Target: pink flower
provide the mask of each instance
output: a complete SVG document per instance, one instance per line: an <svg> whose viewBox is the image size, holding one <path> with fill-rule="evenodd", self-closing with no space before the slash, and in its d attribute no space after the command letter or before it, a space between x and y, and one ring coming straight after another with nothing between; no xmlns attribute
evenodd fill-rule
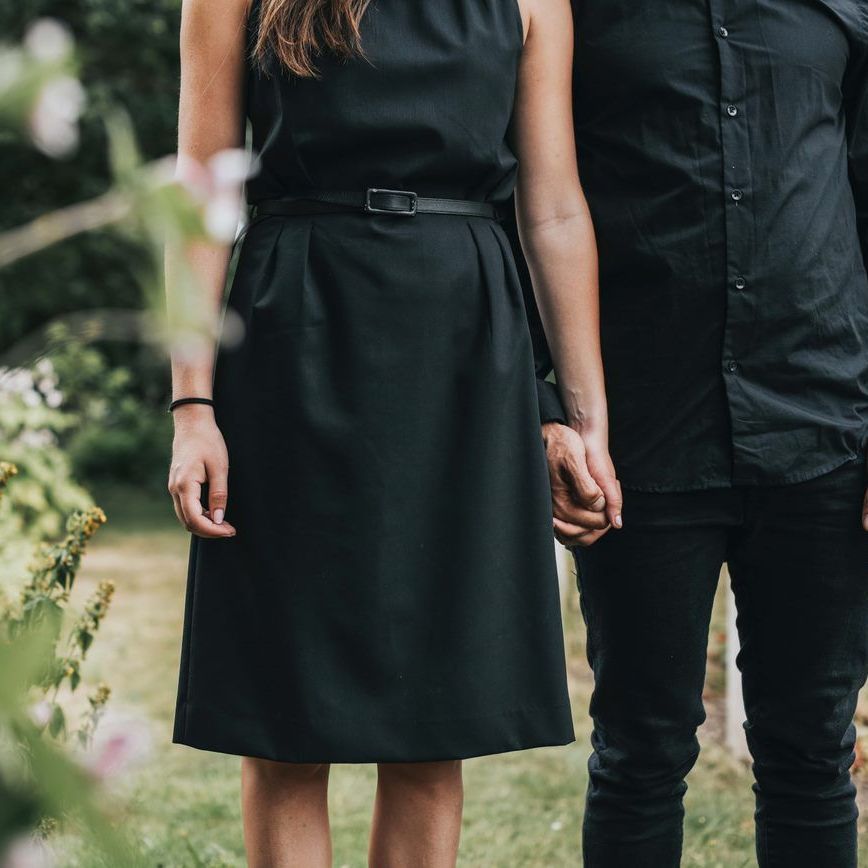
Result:
<svg viewBox="0 0 868 868"><path fill-rule="evenodd" d="M130 768L143 762L151 754L152 742L150 727L147 721L137 716L114 713L107 713L97 726L93 741L82 757L83 766L96 778L100 780L115 778Z"/></svg>

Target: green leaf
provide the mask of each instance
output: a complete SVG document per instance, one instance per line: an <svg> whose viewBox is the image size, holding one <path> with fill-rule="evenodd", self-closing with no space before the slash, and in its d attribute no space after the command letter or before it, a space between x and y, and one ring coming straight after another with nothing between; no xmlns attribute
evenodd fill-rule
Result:
<svg viewBox="0 0 868 868"><path fill-rule="evenodd" d="M55 739L65 732L66 724L64 711L59 704L54 704L48 726L49 732Z"/></svg>

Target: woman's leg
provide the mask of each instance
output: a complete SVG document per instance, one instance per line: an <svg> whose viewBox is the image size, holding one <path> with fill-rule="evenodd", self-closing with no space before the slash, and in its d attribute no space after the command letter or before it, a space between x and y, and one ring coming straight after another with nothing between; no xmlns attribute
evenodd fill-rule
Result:
<svg viewBox="0 0 868 868"><path fill-rule="evenodd" d="M245 757L242 762L242 803L245 843L249 868L330 868L332 859L328 812L328 765L291 764Z"/></svg>
<svg viewBox="0 0 868 868"><path fill-rule="evenodd" d="M463 805L462 767L459 761L393 764L379 764L377 789L368 864L377 868L452 868L456 864Z"/></svg>

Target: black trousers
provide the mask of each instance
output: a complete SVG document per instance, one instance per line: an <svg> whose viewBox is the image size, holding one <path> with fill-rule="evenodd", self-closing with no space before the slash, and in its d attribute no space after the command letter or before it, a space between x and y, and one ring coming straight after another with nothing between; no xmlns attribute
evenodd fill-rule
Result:
<svg viewBox="0 0 868 868"><path fill-rule="evenodd" d="M624 529L576 552L582 608L588 630L587 650L596 681L590 710L594 725L583 842L587 868L675 868L681 860L684 782L699 753L695 730L705 720L702 700L710 616L721 565L728 562L736 598L748 744L754 761L758 861L762 868L851 868L857 861L855 789L848 773L854 757L855 732L853 718L858 692L868 673L868 534L861 529L861 505L867 480L863 461L800 484L669 494L625 492Z"/></svg>

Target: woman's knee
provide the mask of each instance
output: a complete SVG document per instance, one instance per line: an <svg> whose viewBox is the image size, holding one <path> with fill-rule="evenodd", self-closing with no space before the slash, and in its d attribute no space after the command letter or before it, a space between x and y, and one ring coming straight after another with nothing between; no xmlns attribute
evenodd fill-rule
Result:
<svg viewBox="0 0 868 868"><path fill-rule="evenodd" d="M246 757L243 760L243 774L253 782L271 787L293 787L317 785L323 785L327 783L330 768L329 764L311 764L278 762L260 758Z"/></svg>
<svg viewBox="0 0 868 868"><path fill-rule="evenodd" d="M428 791L453 790L462 784L462 761L441 761L439 762L404 763L378 763L378 777L381 785L419 789Z"/></svg>

